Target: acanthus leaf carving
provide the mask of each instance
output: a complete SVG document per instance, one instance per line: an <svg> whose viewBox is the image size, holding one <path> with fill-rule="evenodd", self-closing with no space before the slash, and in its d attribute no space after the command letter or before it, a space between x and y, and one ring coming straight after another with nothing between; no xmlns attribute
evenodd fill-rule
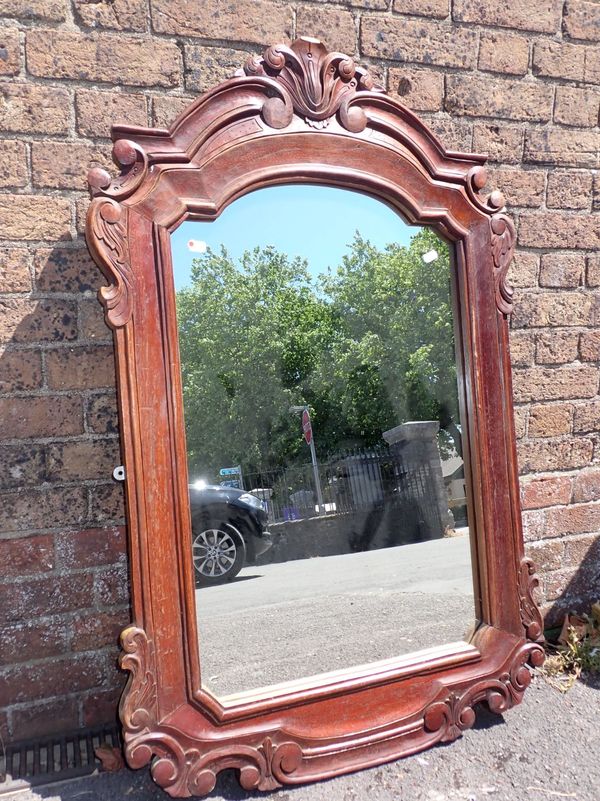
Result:
<svg viewBox="0 0 600 801"><path fill-rule="evenodd" d="M520 563L518 580L520 612L522 622L525 629L527 638L533 641L540 642L544 642L543 629L543 622L541 613L533 597L533 593L539 583L535 566L532 560L527 557L523 557Z"/></svg>
<svg viewBox="0 0 600 801"><path fill-rule="evenodd" d="M130 672L128 685L121 699L119 713L123 728L126 742L154 729L157 723L156 714L157 690L151 644L144 630L134 626L128 626L121 634L122 653L119 660L120 667ZM149 760L145 759L139 765L145 764Z"/></svg>
<svg viewBox="0 0 600 801"><path fill-rule="evenodd" d="M494 279L496 304L499 312L509 315L512 311L514 289L508 280L508 271L513 255L516 233L513 221L505 214L499 213L494 215L490 218L492 254L494 265Z"/></svg>
<svg viewBox="0 0 600 801"><path fill-rule="evenodd" d="M302 37L288 46L281 44L269 47L261 57L253 57L249 59L241 74L272 78L281 95L267 99L263 107L263 117L270 127L283 128L291 122L294 111L303 118L308 125L314 128L325 128L338 110L340 122L348 131L359 132L366 127L367 119L361 108L349 106L359 91L383 92L366 70L356 65L352 58L339 52L330 52L319 40L307 37Z"/></svg>

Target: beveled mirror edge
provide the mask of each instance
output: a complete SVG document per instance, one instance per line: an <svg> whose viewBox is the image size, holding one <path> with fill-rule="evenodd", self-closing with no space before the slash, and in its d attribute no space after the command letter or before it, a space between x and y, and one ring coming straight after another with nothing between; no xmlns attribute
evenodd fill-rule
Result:
<svg viewBox="0 0 600 801"><path fill-rule="evenodd" d="M514 227L502 210L503 200L496 192L483 199L477 194L484 184L483 157L448 153L418 119L393 99L367 90L343 94L329 121L337 136L350 137L372 157L372 146L360 134L369 124L417 156L432 191L434 179L458 190L480 219L488 217L489 228L479 225L475 245L480 267L489 266L475 294L482 308L489 308L488 283L495 296L497 349L486 354L502 373L498 388L476 371L466 379L478 383L471 397L484 398L501 420L483 420L478 408L470 411L480 425L478 447L492 440L508 463L500 470L500 489L507 493L510 510L504 504L497 533L490 525L478 545L490 625L481 625L474 638L482 657L476 664L451 668L431 675L429 692L417 680L391 680L376 687L368 684L351 692L372 711L370 726L355 720L365 746L350 745L352 735L327 732L327 721L348 693L329 699L307 699L289 712L257 713L252 734L241 719L222 728L216 708L196 708L191 701L193 659L184 653L191 597L181 560L183 541L179 540L178 558L168 536L154 540L164 554L164 564L152 564L148 554L150 486L158 476L166 492L176 483L180 505L184 495L181 467L173 453L182 429L177 416L178 389L173 384L173 349L166 348L165 334L164 298L156 299L155 270L160 270L160 228L151 222L161 204L160 176L176 163L200 170L195 159L207 142L221 136L220 152L227 146L227 125L240 118L240 96L246 92L245 117L257 121L256 143L276 129L277 135L291 138L301 130L322 138L328 132L313 126L279 79L284 72L286 48L278 46L268 51L277 61L269 74L235 78L197 100L168 131L123 128L132 141L117 140L114 151L123 174L113 182L108 174L94 170L89 180L96 195L88 215L87 237L90 250L110 282L101 292L109 325L115 329L123 442L126 466L134 625L124 631L122 666L132 672L120 706L129 764L138 768L157 754L152 773L159 784L176 796L210 792L219 769L237 766L243 786L264 789L333 775L389 760L456 737L474 721L473 705L483 699L495 711L502 711L520 700L530 678L525 664L539 664L544 655L540 645L542 622L532 596L536 581L532 564L524 557L520 525L505 314L510 311L511 292L505 279L514 243ZM138 410L160 386L169 397L159 409L157 455L151 447ZM490 489L493 466L489 452L482 460L482 490L488 502L482 510L489 519L500 502ZM150 388L143 386L148 367L142 350L140 330L153 339L155 367L160 370ZM179 592L165 600L169 566L176 557ZM342 55L334 68L335 81L344 83L354 64ZM476 318L464 322L475 337L468 354L483 357ZM420 699L417 712L401 698L407 681ZM311 728L312 735L290 736L290 728ZM505 603L499 590L501 565L506 578ZM160 450L162 434L168 439L170 455ZM181 537L182 515L180 507L174 530ZM148 452L160 459L160 469L147 457ZM142 313L136 294L150 307ZM492 536L498 539L498 553L492 553ZM474 314L461 298L465 316ZM306 53L305 41L292 47ZM499 423L510 433L500 437ZM332 146L332 161L340 156ZM315 738L323 744L315 751Z"/></svg>

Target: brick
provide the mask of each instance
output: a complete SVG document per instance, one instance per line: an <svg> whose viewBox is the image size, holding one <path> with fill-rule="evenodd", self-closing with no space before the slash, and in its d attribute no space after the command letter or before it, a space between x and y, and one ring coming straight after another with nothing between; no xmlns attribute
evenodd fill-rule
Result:
<svg viewBox="0 0 600 801"><path fill-rule="evenodd" d="M512 285L517 288L530 288L537 285L540 258L538 254L516 251L510 267L509 275L509 279Z"/></svg>
<svg viewBox="0 0 600 801"><path fill-rule="evenodd" d="M79 705L76 698L62 698L46 700L42 703L31 704L11 710L12 724L12 735L15 741L30 739L56 734L62 734L79 728ZM69 669L65 664L64 668L68 673Z"/></svg>
<svg viewBox="0 0 600 801"><path fill-rule="evenodd" d="M51 249L45 248L39 249L35 252L34 263L36 289L41 292L85 293L97 290L104 282L101 272L90 256L87 248L64 248L56 247Z"/></svg>
<svg viewBox="0 0 600 801"><path fill-rule="evenodd" d="M593 453L593 444L590 440L577 438L565 438L560 440L538 440L522 441L517 444L518 458L521 473L532 473L556 470L565 470L586 467L590 464ZM538 539L540 533L536 531L532 539Z"/></svg>
<svg viewBox="0 0 600 801"><path fill-rule="evenodd" d="M146 126L148 122L147 100L145 96L137 93L99 91L84 89L76 91L75 97L76 119L77 130L82 136L93 137L109 137L111 126L120 124Z"/></svg>
<svg viewBox="0 0 600 801"><path fill-rule="evenodd" d="M600 5L594 0L567 0L564 11L564 29L570 38L593 41L600 41Z"/></svg>
<svg viewBox="0 0 600 801"><path fill-rule="evenodd" d="M549 509L546 514L546 536L559 536L567 534L577 534L598 531L600 527L600 504L583 504L568 506L564 508Z"/></svg>
<svg viewBox="0 0 600 801"><path fill-rule="evenodd" d="M83 699L82 704L82 713L84 726L94 726L109 722L114 722L117 717L117 712L119 699L123 690L126 679L124 674L116 671L113 680L118 682L117 686L110 689L93 692ZM126 615L124 619L126 626Z"/></svg>
<svg viewBox="0 0 600 801"><path fill-rule="evenodd" d="M78 658L73 655L66 659L56 659L51 662L27 666L26 672L22 666L14 668L5 668L0 674L3 678L0 682L0 705L20 703L44 699L48 692L49 687L60 688L64 686L65 679L68 675L68 691L72 693L101 686L105 680L106 670L101 660L91 660L84 656Z"/></svg>
<svg viewBox="0 0 600 801"><path fill-rule="evenodd" d="M500 123L483 123L477 122L473 128L473 147L476 152L488 154L490 161L505 164L516 163L520 161L523 149L523 130L517 127Z"/></svg>
<svg viewBox="0 0 600 801"><path fill-rule="evenodd" d="M563 331L554 329L548 332L543 331L536 336L536 350L535 359L538 364L564 364L572 362L576 360L578 356L579 333L567 330Z"/></svg>
<svg viewBox="0 0 600 801"><path fill-rule="evenodd" d="M0 30L0 75L11 76L18 74L21 68L20 40L18 28L1 27Z"/></svg>
<svg viewBox="0 0 600 801"><path fill-rule="evenodd" d="M28 195L14 195L0 195L0 239L33 240L62 240L70 238L71 211L69 201L61 197Z"/></svg>
<svg viewBox="0 0 600 801"><path fill-rule="evenodd" d="M103 308L97 299L81 302L79 308L79 325L80 337L88 340L103 341L112 340L112 332L106 324Z"/></svg>
<svg viewBox="0 0 600 801"><path fill-rule="evenodd" d="M51 535L39 535L41 536L25 537L16 539L0 540L0 550L2 566L2 578L17 577L38 573L48 572L55 567L54 540Z"/></svg>
<svg viewBox="0 0 600 801"><path fill-rule="evenodd" d="M459 21L548 33L555 33L560 31L562 0L531 0L527 3L499 3L494 0L455 0L453 7L453 18Z"/></svg>
<svg viewBox="0 0 600 801"><path fill-rule="evenodd" d="M12 140L0 140L0 187L7 188L22 188L28 183L27 151L25 143L20 141Z"/></svg>
<svg viewBox="0 0 600 801"><path fill-rule="evenodd" d="M47 472L48 480L65 482L81 480L102 479L110 479L114 468L121 461L118 440L89 440L81 442L71 442L49 445L47 449Z"/></svg>
<svg viewBox="0 0 600 801"><path fill-rule="evenodd" d="M600 215L577 214L572 212L558 212L552 211L545 213L524 212L520 215L518 234L518 242L522 245L547 249L571 248L594 250L600 245Z"/></svg>
<svg viewBox="0 0 600 801"><path fill-rule="evenodd" d="M10 532L69 525L80 526L85 519L87 512L87 490L83 487L71 487L69 488L47 488L40 490L29 489L11 493L3 493L0 497L0 531Z"/></svg>
<svg viewBox="0 0 600 801"><path fill-rule="evenodd" d="M469 152L472 148L472 131L470 123L463 121L454 120L448 115L441 116L435 115L426 116L421 113L421 117L437 136L447 150L456 150L460 152Z"/></svg>
<svg viewBox="0 0 600 801"><path fill-rule="evenodd" d="M14 249L5 249L0 252L0 292L12 293L27 292L31 291L31 277L29 267L29 252L24 248L16 248Z"/></svg>
<svg viewBox="0 0 600 801"><path fill-rule="evenodd" d="M510 336L510 355L513 366L525 367L531 365L534 359L535 345L533 337L529 332L523 331L516 331L512 330Z"/></svg>
<svg viewBox="0 0 600 801"><path fill-rule="evenodd" d="M562 42L539 40L534 43L532 70L534 74L544 77L558 78L568 80L583 80L584 75L586 47Z"/></svg>
<svg viewBox="0 0 600 801"><path fill-rule="evenodd" d="M75 435L83 432L83 416L81 399L74 396L57 395L59 396L0 398L0 439L17 438L63 436Z"/></svg>
<svg viewBox="0 0 600 801"><path fill-rule="evenodd" d="M517 439L522 439L526 434L526 430L528 414L528 410L527 407L518 407L513 410L514 417L515 435Z"/></svg>
<svg viewBox="0 0 600 801"><path fill-rule="evenodd" d="M63 0L2 0L0 15L8 17L19 18L27 20L44 20L56 22L63 22L66 18L66 7Z"/></svg>
<svg viewBox="0 0 600 801"><path fill-rule="evenodd" d="M153 100L152 122L154 126L164 128L169 128L175 120L183 111L187 109L194 99L193 97L167 96L155 96Z"/></svg>
<svg viewBox="0 0 600 801"><path fill-rule="evenodd" d="M122 484L112 481L112 483L93 487L91 491L91 520L98 526L115 523L122 524L125 515L124 496Z"/></svg>
<svg viewBox="0 0 600 801"><path fill-rule="evenodd" d="M117 404L115 395L106 395L102 394L89 399L86 414L87 425L90 431L94 433L111 434L118 434L119 430L118 425L118 419Z"/></svg>
<svg viewBox="0 0 600 801"><path fill-rule="evenodd" d="M74 621L73 651L82 651L93 650L110 645L117 646L121 631L127 626L128 611L121 611L99 613L95 612Z"/></svg>
<svg viewBox="0 0 600 801"><path fill-rule="evenodd" d="M207 0L203 5L202 14L198 14L198 8L195 0L154 0L151 10L154 29L159 33L178 34L211 39L223 39L231 41L250 42L263 45L292 39L292 8L278 2L273 3L262 0L239 0L225 4L220 0Z"/></svg>
<svg viewBox="0 0 600 801"><path fill-rule="evenodd" d="M60 655L69 651L68 629L67 622L59 618L53 618L40 622L27 620L5 626L0 629L0 665L16 664L34 659L40 659Z"/></svg>
<svg viewBox="0 0 600 801"><path fill-rule="evenodd" d="M477 32L466 28L455 28L424 20L392 17L367 16L362 19L360 43L363 54L380 58L469 69L475 66L477 50Z"/></svg>
<svg viewBox="0 0 600 801"><path fill-rule="evenodd" d="M86 27L136 31L143 31L147 29L147 0L111 0L111 2L90 2L90 0L74 0L73 7L76 20Z"/></svg>
<svg viewBox="0 0 600 801"><path fill-rule="evenodd" d="M53 575L42 577L33 577L23 581L8 583L0 585L0 618L6 622L21 622L27 619L73 611L91 606L94 574L89 571L67 575Z"/></svg>
<svg viewBox="0 0 600 801"><path fill-rule="evenodd" d="M578 127L594 127L598 125L600 102L600 94L597 90L576 88L564 86L558 86L556 90L556 100L554 114L554 121L567 125Z"/></svg>
<svg viewBox="0 0 600 801"><path fill-rule="evenodd" d="M0 348L0 393L22 391L41 388L42 376L41 355L39 351L30 350L24 351L13 351Z"/></svg>
<svg viewBox="0 0 600 801"><path fill-rule="evenodd" d="M343 0L343 5L352 7L361 8L372 10L388 10L390 4L388 0ZM331 0L314 0L314 2L324 5L331 2ZM430 0L423 0L426 3ZM420 0L416 0L416 2L420 2Z"/></svg>
<svg viewBox="0 0 600 801"><path fill-rule="evenodd" d="M545 514L543 511L539 511L525 511L522 513L523 535L525 543L538 540L542 538L544 528Z"/></svg>
<svg viewBox="0 0 600 801"><path fill-rule="evenodd" d="M572 404L544 405L535 405L530 408L528 434L531 437L553 437L571 433L572 429L573 409Z"/></svg>
<svg viewBox="0 0 600 801"><path fill-rule="evenodd" d="M581 471L574 477L573 498L573 503L600 501L600 470L596 469L590 470ZM598 404L598 413L600 417L600 404Z"/></svg>
<svg viewBox="0 0 600 801"><path fill-rule="evenodd" d="M46 141L44 142L34 142L32 146L32 177L34 186L63 189L87 189L87 174L90 169L97 166L111 169L112 163L105 152L106 148L78 143Z"/></svg>
<svg viewBox="0 0 600 801"><path fill-rule="evenodd" d="M446 97L445 108L451 113L462 115L497 117L516 120L545 122L550 119L552 107L553 89L550 85L535 81L518 81L471 74L453 74L447 76Z"/></svg>
<svg viewBox="0 0 600 801"><path fill-rule="evenodd" d="M129 582L126 564L121 564L117 565L113 565L107 568L102 568L95 572L95 576L94 587L96 595L100 604L105 605L119 605L129 603Z"/></svg>
<svg viewBox="0 0 600 801"><path fill-rule="evenodd" d="M586 282L589 287L596 287L600 286L600 254L596 255L589 255L586 261Z"/></svg>
<svg viewBox="0 0 600 801"><path fill-rule="evenodd" d="M600 429L600 401L588 401L585 405L575 405L574 422L574 433L580 433L596 432Z"/></svg>
<svg viewBox="0 0 600 801"><path fill-rule="evenodd" d="M124 527L113 527L89 529L62 533L56 536L56 549L60 567L64 569L92 567L122 562L126 561L126 544Z"/></svg>
<svg viewBox="0 0 600 801"><path fill-rule="evenodd" d="M580 350L580 357L582 361L600 361L600 331L596 330L582 333L579 346Z"/></svg>
<svg viewBox="0 0 600 801"><path fill-rule="evenodd" d="M62 88L12 82L0 84L0 130L5 132L30 133L67 134L70 116L70 100L68 92Z"/></svg>
<svg viewBox="0 0 600 801"><path fill-rule="evenodd" d="M567 605L563 611L556 616L556 603L552 609L553 616L547 615L545 621L554 620L556 624L564 618L564 611L568 608L568 602L565 597L568 591L569 585L575 577L575 571L572 569L562 569L564 570L554 571L543 577L545 593L547 600L553 601L558 599L562 603L566 603Z"/></svg>
<svg viewBox="0 0 600 801"><path fill-rule="evenodd" d="M495 31L497 32L486 32L481 34L478 63L479 69L499 73L523 75L527 72L529 61L529 41L526 37Z"/></svg>
<svg viewBox="0 0 600 801"><path fill-rule="evenodd" d="M593 48L585 47L584 81L595 84L600 84L600 50L597 48Z"/></svg>
<svg viewBox="0 0 600 801"><path fill-rule="evenodd" d="M443 73L427 70L406 68L402 67L389 69L388 90L392 95L396 95L401 102L409 108L418 111L440 111L443 105L444 87Z"/></svg>
<svg viewBox="0 0 600 801"><path fill-rule="evenodd" d="M531 163L548 164L560 166L585 167L594 168L600 164L597 133L588 131L541 128L527 130L525 135L524 160Z"/></svg>
<svg viewBox="0 0 600 801"><path fill-rule="evenodd" d="M541 263L539 280L540 286L544 287L559 288L575 288L581 285L585 263L584 256L577 254L553 253L546 253L541 255Z"/></svg>
<svg viewBox="0 0 600 801"><path fill-rule="evenodd" d="M76 228L78 233L84 237L85 234L87 214L91 202L91 198L87 196L79 196L76 201L75 205L76 209Z"/></svg>
<svg viewBox="0 0 600 801"><path fill-rule="evenodd" d="M590 209L592 195L592 174L588 172L577 172L570 170L551 170L548 175L547 204L549 208L580 209Z"/></svg>
<svg viewBox="0 0 600 801"><path fill-rule="evenodd" d="M399 13L443 19L449 16L450 11L449 4L449 0L394 0L393 11Z"/></svg>
<svg viewBox="0 0 600 801"><path fill-rule="evenodd" d="M565 548L564 559L565 566L573 566L578 567L587 558L595 552L600 544L600 540L597 533L590 536L582 536L566 540L564 544Z"/></svg>
<svg viewBox="0 0 600 801"><path fill-rule="evenodd" d="M176 43L155 38L138 38L122 34L95 33L85 34L56 29L31 29L27 34L26 44L27 66L30 73L38 77L98 81L132 85L174 87L179 85L181 76L181 55Z"/></svg>
<svg viewBox="0 0 600 801"><path fill-rule="evenodd" d="M115 370L113 348L109 345L95 345L93 346L82 346L49 351L46 358L49 386L54 389L86 389L115 386Z"/></svg>
<svg viewBox="0 0 600 801"><path fill-rule="evenodd" d="M566 292L560 293L519 291L513 314L513 327L522 328L594 325L597 317L597 299L593 298L591 293L581 292Z"/></svg>
<svg viewBox="0 0 600 801"><path fill-rule="evenodd" d="M347 10L331 7L299 6L297 10L296 25L297 36L312 36L332 45L335 43L335 50L352 55L357 51L357 31L353 14Z"/></svg>
<svg viewBox="0 0 600 801"><path fill-rule="evenodd" d="M532 368L526 371L518 370L513 374L513 386L515 401L519 403L535 401L584 398L593 397L597 394L599 373L597 369L592 367L578 367L559 367L554 369L544 368Z"/></svg>
<svg viewBox="0 0 600 801"><path fill-rule="evenodd" d="M546 175L544 171L538 170L508 169L498 169L491 172L488 182L488 186L495 186L503 192L510 206L538 207L542 205L544 197L546 182Z"/></svg>
<svg viewBox="0 0 600 801"><path fill-rule="evenodd" d="M8 298L0 301L0 342L28 343L35 342L50 342L69 341L75 339L77 335L77 313L75 301L43 299L37 301L33 300L17 298Z"/></svg>
<svg viewBox="0 0 600 801"><path fill-rule="evenodd" d="M523 483L521 489L521 501L523 509L535 509L544 508L555 505L564 505L569 503L571 498L572 479L569 477L561 477L554 476L537 478Z"/></svg>
<svg viewBox="0 0 600 801"><path fill-rule="evenodd" d="M22 486L42 483L45 479L45 447L32 444L19 443L15 446L0 446L0 487L5 489Z"/></svg>
<svg viewBox="0 0 600 801"><path fill-rule="evenodd" d="M214 86L232 77L237 70L244 65L248 57L248 53L242 50L230 48L214 47L199 45L185 45L185 84L187 90L198 92L205 92Z"/></svg>
<svg viewBox="0 0 600 801"><path fill-rule="evenodd" d="M557 541L552 540L544 542L528 544L527 551L527 556L533 559L538 571L544 572L560 568L562 564L565 547L563 541Z"/></svg>

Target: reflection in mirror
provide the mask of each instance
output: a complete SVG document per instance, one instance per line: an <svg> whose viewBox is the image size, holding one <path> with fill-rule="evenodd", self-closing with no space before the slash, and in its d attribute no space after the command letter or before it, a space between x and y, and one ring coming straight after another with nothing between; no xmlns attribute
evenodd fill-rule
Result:
<svg viewBox="0 0 600 801"><path fill-rule="evenodd" d="M222 699L260 687L391 658L462 640L474 623L475 616L452 303L450 246L431 229L409 226L384 203L353 191L303 184L262 189L234 201L214 223L186 222L171 234L185 412L193 536L189 553L194 565L203 686Z"/></svg>

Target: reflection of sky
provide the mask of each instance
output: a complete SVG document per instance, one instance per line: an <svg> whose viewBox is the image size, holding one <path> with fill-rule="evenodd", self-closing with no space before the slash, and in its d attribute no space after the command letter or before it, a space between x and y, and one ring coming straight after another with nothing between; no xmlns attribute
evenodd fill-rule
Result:
<svg viewBox="0 0 600 801"><path fill-rule="evenodd" d="M221 244L225 245L230 255L237 261L245 250L271 245L291 257L300 256L306 259L313 277L340 264L357 231L379 249L392 242L407 245L419 228L407 226L397 213L381 202L361 193L330 187L298 184L265 188L241 197L225 209L217 220L209 223L190 221L183 223L171 236L176 290L188 283L192 260L203 256L188 249L188 240L203 240L213 251L219 251Z"/></svg>

